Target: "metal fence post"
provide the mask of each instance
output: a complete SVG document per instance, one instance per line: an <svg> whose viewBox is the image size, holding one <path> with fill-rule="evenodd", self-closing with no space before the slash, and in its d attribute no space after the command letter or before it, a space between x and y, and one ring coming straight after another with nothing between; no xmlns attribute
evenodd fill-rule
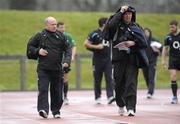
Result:
<svg viewBox="0 0 180 124"><path fill-rule="evenodd" d="M75 61L76 77L76 90L80 90L81 88L81 60L80 55L77 54Z"/></svg>
<svg viewBox="0 0 180 124"><path fill-rule="evenodd" d="M22 56L20 58L20 90L22 91L26 90L26 57Z"/></svg>

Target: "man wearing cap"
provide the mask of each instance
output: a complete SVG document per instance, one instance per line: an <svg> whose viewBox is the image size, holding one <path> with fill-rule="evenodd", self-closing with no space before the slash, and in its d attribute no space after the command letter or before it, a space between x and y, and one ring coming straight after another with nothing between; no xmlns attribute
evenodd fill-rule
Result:
<svg viewBox="0 0 180 124"><path fill-rule="evenodd" d="M147 43L144 34L143 30L139 27L139 25L135 23L136 17L136 12L134 8L130 6L122 6L114 15L110 16L110 17L105 28L104 32L106 35L105 39L111 41L112 45L112 62L114 70L113 74L115 83L116 102L119 108L119 114L123 116L125 107L126 107L128 116L134 116L136 111L136 104L137 86L138 68L140 67L147 66L148 64L148 60L147 56L145 52L145 48L147 47Z"/></svg>

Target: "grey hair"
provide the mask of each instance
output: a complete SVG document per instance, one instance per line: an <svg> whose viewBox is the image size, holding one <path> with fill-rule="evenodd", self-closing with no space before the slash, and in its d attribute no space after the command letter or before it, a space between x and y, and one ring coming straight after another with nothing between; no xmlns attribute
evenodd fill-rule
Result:
<svg viewBox="0 0 180 124"><path fill-rule="evenodd" d="M46 18L45 18L44 22L45 26L49 21L49 19L53 19L51 18L56 19L54 17L50 16Z"/></svg>
<svg viewBox="0 0 180 124"><path fill-rule="evenodd" d="M46 25L48 23L48 19L50 17L47 17L46 19L45 17L44 24Z"/></svg>

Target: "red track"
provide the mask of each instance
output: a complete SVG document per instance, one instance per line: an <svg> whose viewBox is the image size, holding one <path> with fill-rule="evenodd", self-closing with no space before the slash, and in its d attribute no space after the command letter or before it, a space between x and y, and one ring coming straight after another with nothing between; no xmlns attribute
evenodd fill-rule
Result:
<svg viewBox="0 0 180 124"><path fill-rule="evenodd" d="M180 124L180 104L174 105L170 104L170 98L171 94L170 90L156 90L154 97L150 100L146 99L146 91L140 90L138 93L138 97L137 112L135 117L121 116L118 115L118 108L115 104L111 105L107 105L106 96L105 98L105 93L103 90L102 105L95 105L93 91L70 91L69 93L70 105L62 107L61 115L61 119L54 119L51 114L50 114L48 119L44 119L39 117L36 109L37 93L35 92L0 92L0 124L128 124Z"/></svg>

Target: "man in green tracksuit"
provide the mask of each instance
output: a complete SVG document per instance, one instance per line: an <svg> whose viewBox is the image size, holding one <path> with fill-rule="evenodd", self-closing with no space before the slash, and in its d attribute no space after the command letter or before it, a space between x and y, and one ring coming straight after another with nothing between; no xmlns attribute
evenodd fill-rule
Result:
<svg viewBox="0 0 180 124"><path fill-rule="evenodd" d="M67 39L72 51L72 62L75 58L76 52L76 46L75 41L71 34L67 32L65 32L65 26L64 22L58 22L57 25L57 30L62 33L67 37ZM71 70L69 66L68 68L64 68L64 91L63 89L64 95L64 104L67 105L69 104L68 97L67 99L68 87L68 75L67 75L70 70Z"/></svg>

